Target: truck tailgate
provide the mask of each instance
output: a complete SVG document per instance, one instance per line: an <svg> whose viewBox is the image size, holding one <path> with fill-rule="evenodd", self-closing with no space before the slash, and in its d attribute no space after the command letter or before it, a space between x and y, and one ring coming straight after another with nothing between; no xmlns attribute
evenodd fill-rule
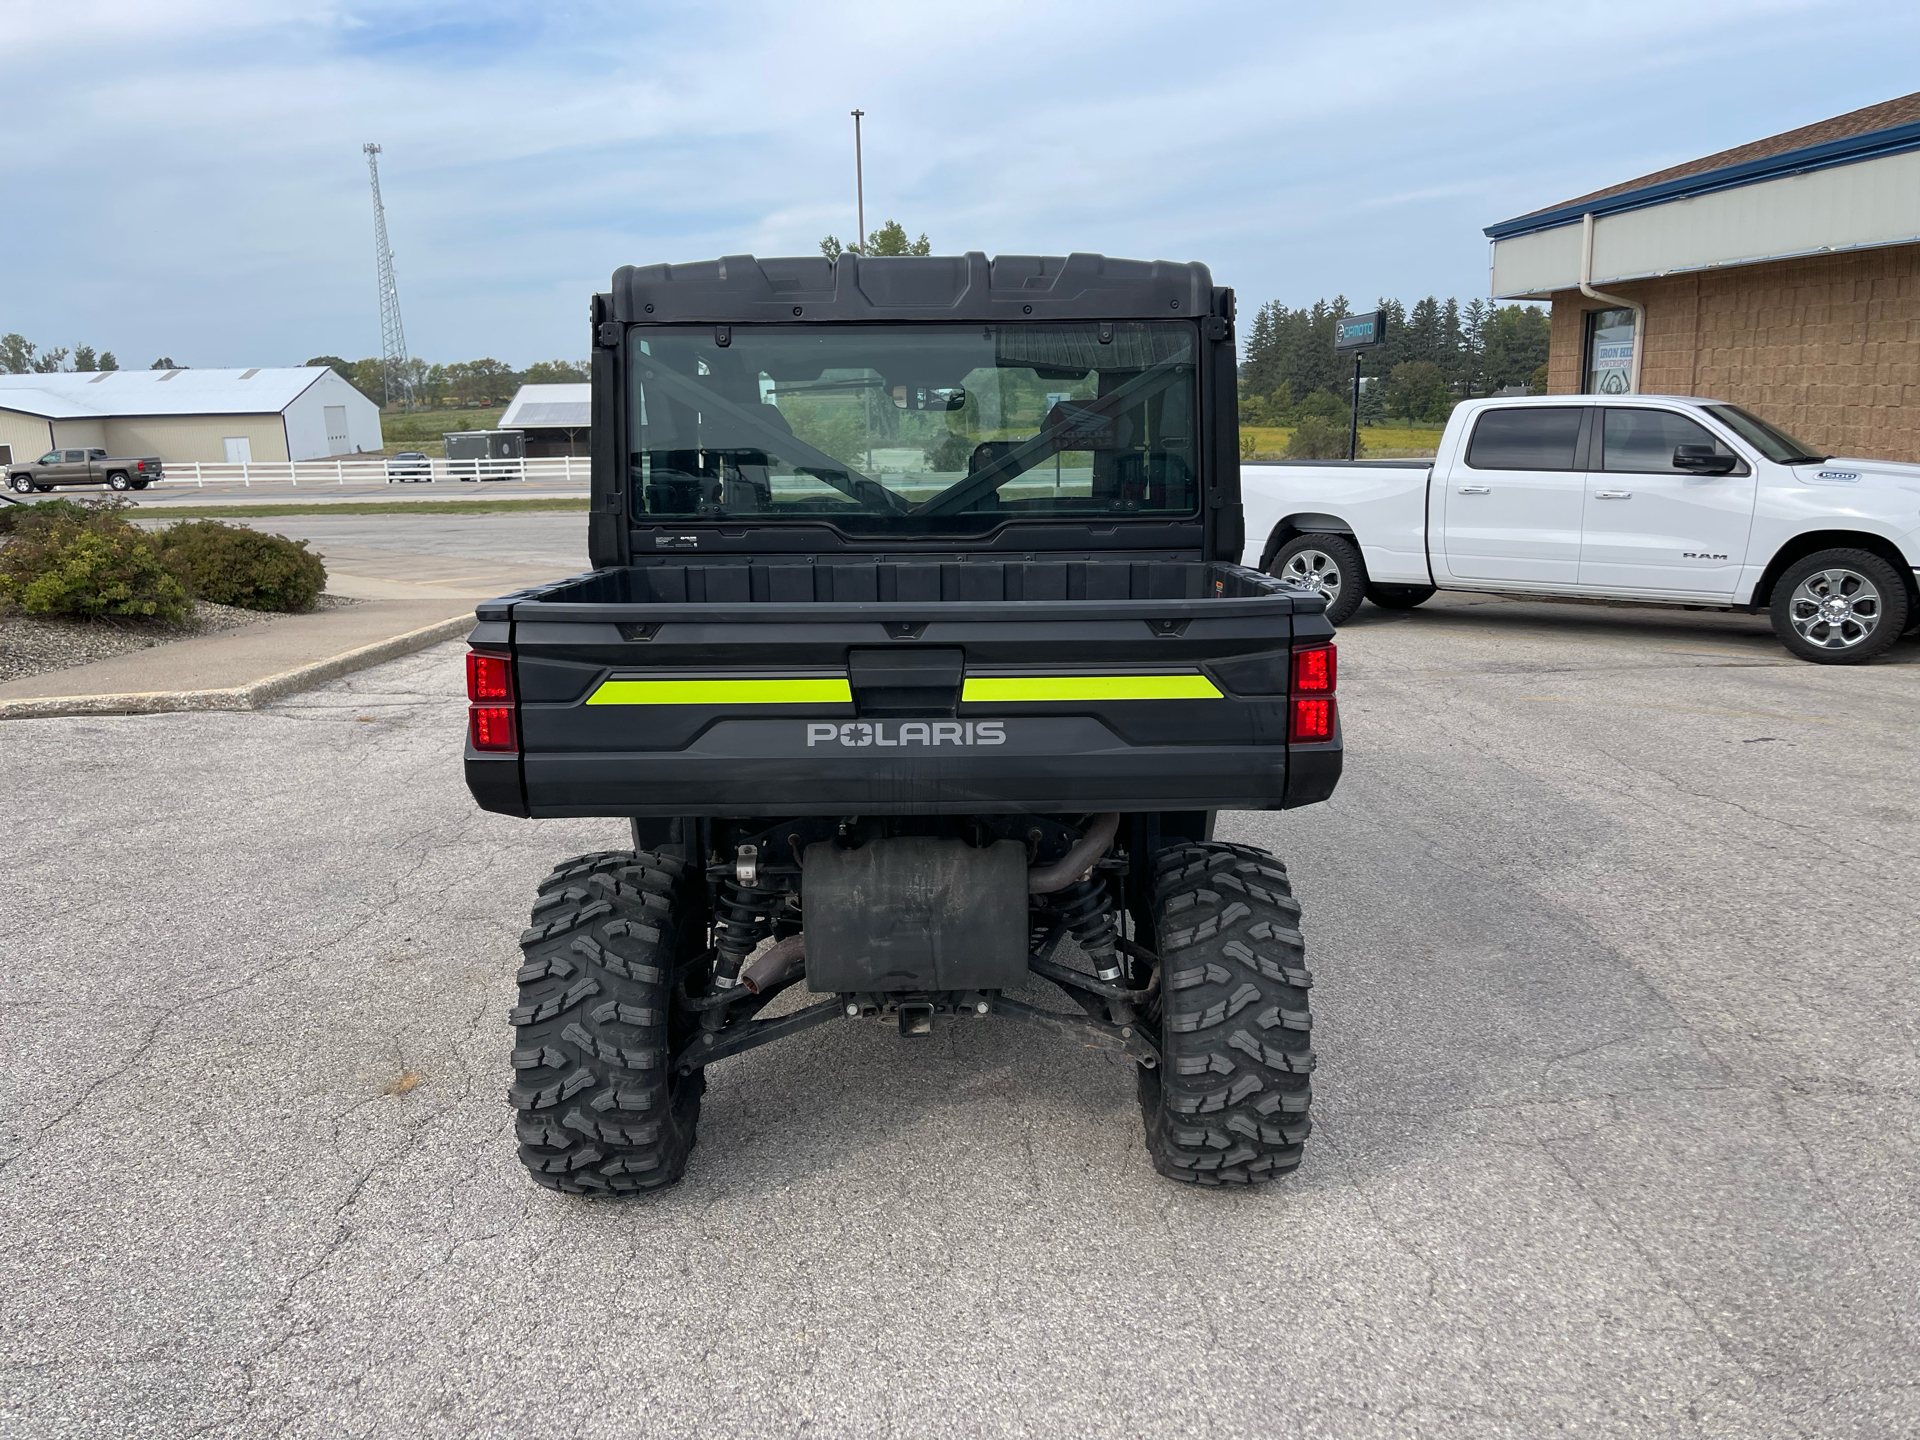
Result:
<svg viewBox="0 0 1920 1440"><path fill-rule="evenodd" d="M474 646L513 656L519 754L505 757L468 749L468 782L487 807L531 816L897 814L935 809L980 812L1273 808L1325 798L1339 775L1339 740L1288 746L1289 686L1293 645L1331 639L1320 601L1240 566L1184 561L899 561L824 564L702 561L609 570L480 606Z"/></svg>

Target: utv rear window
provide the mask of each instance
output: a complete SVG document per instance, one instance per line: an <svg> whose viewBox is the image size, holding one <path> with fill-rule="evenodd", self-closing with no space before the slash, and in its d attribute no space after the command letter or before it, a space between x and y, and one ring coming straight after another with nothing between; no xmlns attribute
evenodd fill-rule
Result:
<svg viewBox="0 0 1920 1440"><path fill-rule="evenodd" d="M1480 416L1469 444L1466 463L1470 468L1486 470L1573 470L1583 407L1493 408Z"/></svg>
<svg viewBox="0 0 1920 1440"><path fill-rule="evenodd" d="M1195 337L1190 321L1112 324L824 325L644 328L631 332L630 463L635 518L793 520L828 524L850 534L976 534L1019 519L1192 515L1197 509Z"/></svg>

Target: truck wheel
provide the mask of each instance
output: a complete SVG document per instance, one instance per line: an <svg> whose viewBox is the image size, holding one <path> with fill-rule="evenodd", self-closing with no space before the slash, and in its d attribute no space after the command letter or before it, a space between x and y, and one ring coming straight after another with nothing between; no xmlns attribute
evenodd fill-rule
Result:
<svg viewBox="0 0 1920 1440"><path fill-rule="evenodd" d="M1900 577L1886 561L1868 550L1832 549L1809 555L1788 568L1773 587L1769 614L1775 634L1791 653L1815 663L1848 664L1865 662L1886 651L1898 638L1908 623L1908 595Z"/></svg>
<svg viewBox="0 0 1920 1440"><path fill-rule="evenodd" d="M10 486L16 493L25 494L33 493L36 488L28 476L24 475L15 475L10 478Z"/></svg>
<svg viewBox="0 0 1920 1440"><path fill-rule="evenodd" d="M1159 1068L1138 1071L1147 1142L1155 1168L1166 1177L1206 1185L1261 1183L1297 1167L1310 1129L1311 1020L1299 912L1283 866L1264 850L1209 841L1172 848L1157 856L1154 911L1161 980L1155 1013L1163 1059Z"/></svg>
<svg viewBox="0 0 1920 1440"><path fill-rule="evenodd" d="M516 1073L511 1090L520 1158L536 1183L574 1194L613 1195L658 1188L681 1179L692 1147L705 1080L703 1070L681 1077L670 1070L671 1047L680 1040L671 1002L681 927L696 920L680 862L646 853L602 852L561 862L542 884L522 944L518 1002L509 1015L518 1032L510 1061Z"/></svg>
<svg viewBox="0 0 1920 1440"><path fill-rule="evenodd" d="M132 488L130 478L124 472L113 472L107 478L107 483L110 489L123 492Z"/></svg>
<svg viewBox="0 0 1920 1440"><path fill-rule="evenodd" d="M1366 599L1376 606L1391 610L1409 610L1422 604L1436 593L1436 586L1422 586L1369 584L1366 588Z"/></svg>
<svg viewBox="0 0 1920 1440"><path fill-rule="evenodd" d="M1280 547L1269 566L1268 573L1290 585L1317 593L1325 597L1327 620L1336 627L1350 620L1364 597L1366 582L1364 562L1356 546L1348 538L1334 534L1311 534L1299 536Z"/></svg>

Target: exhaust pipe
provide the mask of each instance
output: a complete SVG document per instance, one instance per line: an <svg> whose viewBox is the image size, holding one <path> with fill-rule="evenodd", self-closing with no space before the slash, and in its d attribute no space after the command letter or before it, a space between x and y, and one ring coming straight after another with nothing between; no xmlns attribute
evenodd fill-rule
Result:
<svg viewBox="0 0 1920 1440"><path fill-rule="evenodd" d="M785 981L795 972L805 967L804 935L796 934L779 941L748 965L739 978L739 983L752 993L757 995Z"/></svg>
<svg viewBox="0 0 1920 1440"><path fill-rule="evenodd" d="M1116 836L1120 817L1117 811L1098 816L1084 837L1074 844L1064 857L1048 866L1030 868L1028 893L1037 894L1054 893L1081 879L1110 848Z"/></svg>

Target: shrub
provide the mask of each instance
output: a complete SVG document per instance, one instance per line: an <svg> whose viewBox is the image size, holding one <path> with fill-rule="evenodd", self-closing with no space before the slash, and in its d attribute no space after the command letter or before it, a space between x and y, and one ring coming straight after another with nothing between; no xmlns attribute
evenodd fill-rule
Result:
<svg viewBox="0 0 1920 1440"><path fill-rule="evenodd" d="M1349 440L1348 426L1321 417L1309 416L1300 421L1291 434L1285 454L1288 459L1346 459ZM1360 443L1357 454L1365 454L1365 445Z"/></svg>
<svg viewBox="0 0 1920 1440"><path fill-rule="evenodd" d="M86 506L49 501L34 508L38 513L15 520L12 539L0 553L0 594L34 615L133 616L176 622L186 619L192 610L184 585L163 560L154 538L127 523L116 506Z"/></svg>
<svg viewBox="0 0 1920 1440"><path fill-rule="evenodd" d="M126 501L117 496L107 500L82 501L60 498L39 502L0 504L0 536L24 533L60 522L82 522L92 515L116 515L122 510L131 508Z"/></svg>
<svg viewBox="0 0 1920 1440"><path fill-rule="evenodd" d="M170 526L162 535L166 562L194 594L209 601L248 609L292 612L310 610L327 581L323 558L306 550L306 543L217 521L184 521Z"/></svg>

